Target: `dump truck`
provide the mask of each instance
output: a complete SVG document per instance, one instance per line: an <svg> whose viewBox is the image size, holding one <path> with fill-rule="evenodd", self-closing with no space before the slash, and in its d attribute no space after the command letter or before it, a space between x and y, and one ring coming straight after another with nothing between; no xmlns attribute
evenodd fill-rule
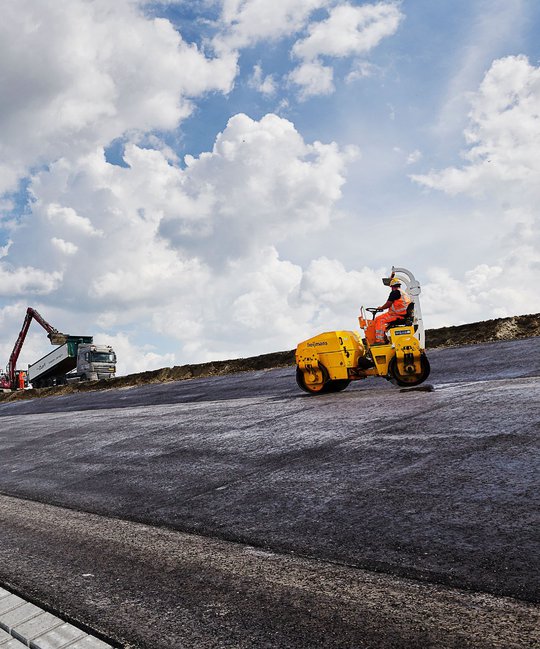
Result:
<svg viewBox="0 0 540 649"><path fill-rule="evenodd" d="M28 366L28 380L34 388L45 387L89 380L109 379L115 377L116 367L116 356L112 347L107 345L94 345L92 336L67 336L66 343L57 348L36 362Z"/></svg>
<svg viewBox="0 0 540 649"><path fill-rule="evenodd" d="M95 380L114 377L116 370L116 355L111 346L93 344L93 336L74 336L62 333L50 325L35 309L28 307L23 324L9 359L5 373L0 373L0 389L8 391L25 389L30 382L33 387L44 387L88 380ZM59 347L29 366L28 372L16 368L19 356L31 323L35 319L46 331L51 344Z"/></svg>

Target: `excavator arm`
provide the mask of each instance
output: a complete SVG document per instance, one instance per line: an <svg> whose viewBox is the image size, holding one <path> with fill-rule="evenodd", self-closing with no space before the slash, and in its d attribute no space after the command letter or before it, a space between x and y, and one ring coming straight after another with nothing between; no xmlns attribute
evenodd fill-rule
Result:
<svg viewBox="0 0 540 649"><path fill-rule="evenodd" d="M31 323L33 318L47 331L47 335L52 345L61 345L65 343L67 339L67 335L60 332L49 324L35 309L28 307L22 327L9 359L7 367L7 374L2 383L1 387L8 388L13 390L17 389L16 372L16 365L23 345Z"/></svg>

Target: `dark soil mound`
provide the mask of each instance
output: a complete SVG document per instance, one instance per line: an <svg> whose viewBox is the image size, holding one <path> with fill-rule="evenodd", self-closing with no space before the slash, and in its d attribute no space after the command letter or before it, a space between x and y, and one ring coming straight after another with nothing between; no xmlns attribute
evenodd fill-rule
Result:
<svg viewBox="0 0 540 649"><path fill-rule="evenodd" d="M463 325L426 330L426 347L430 348L456 346L480 343L540 336L540 314L534 314L498 319Z"/></svg>

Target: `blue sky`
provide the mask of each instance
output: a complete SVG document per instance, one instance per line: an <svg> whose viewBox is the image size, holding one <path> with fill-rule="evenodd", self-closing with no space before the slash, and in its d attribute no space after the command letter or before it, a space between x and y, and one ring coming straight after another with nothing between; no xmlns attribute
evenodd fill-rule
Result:
<svg viewBox="0 0 540 649"><path fill-rule="evenodd" d="M540 131L540 5L532 0L367 2L335 0L213 0L165 2L60 0L51 7L35 0L8 0L0 36L0 294L0 351L7 360L27 306L34 306L58 329L88 332L118 348L121 372L287 349L320 330L354 327L359 305L385 301L380 277L394 264L410 267L422 282L426 325L432 327L540 311L540 300L522 280L540 270L537 208ZM21 363L47 351L45 335L33 326Z"/></svg>

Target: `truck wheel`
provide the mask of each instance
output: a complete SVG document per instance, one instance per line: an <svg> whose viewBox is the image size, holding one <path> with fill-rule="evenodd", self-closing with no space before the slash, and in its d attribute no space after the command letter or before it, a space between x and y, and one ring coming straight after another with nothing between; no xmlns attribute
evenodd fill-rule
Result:
<svg viewBox="0 0 540 649"><path fill-rule="evenodd" d="M390 362L388 369L388 377L391 382L403 387L410 387L418 385L425 381L428 377L430 373L430 365L426 355L422 353L420 358L421 374L405 375L399 374L397 363L397 358L394 356Z"/></svg>
<svg viewBox="0 0 540 649"><path fill-rule="evenodd" d="M296 380L298 387L309 394L320 394L328 392L329 378L327 370L324 366L319 364L319 367L323 377L322 383L314 384L305 381L305 374L297 365L296 372Z"/></svg>

